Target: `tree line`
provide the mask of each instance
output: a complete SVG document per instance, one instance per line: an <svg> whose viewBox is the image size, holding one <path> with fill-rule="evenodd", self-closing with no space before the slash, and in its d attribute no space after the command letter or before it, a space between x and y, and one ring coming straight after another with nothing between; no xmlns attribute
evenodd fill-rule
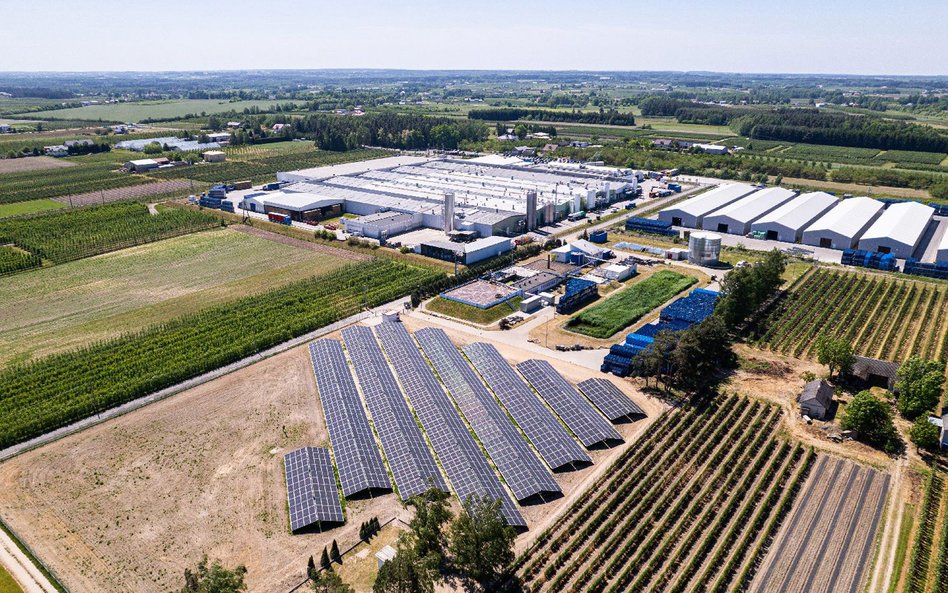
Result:
<svg viewBox="0 0 948 593"><path fill-rule="evenodd" d="M733 108L699 103L685 99L680 99L667 96L647 96L638 103L643 116L672 116L682 123L693 123L713 125L727 125L733 118L747 111Z"/></svg>
<svg viewBox="0 0 948 593"><path fill-rule="evenodd" d="M508 121L525 120L613 125L634 126L636 121L631 113L625 113L612 109L606 110L602 107L597 111L572 111L531 108L498 107L471 110L468 114L468 118L473 120Z"/></svg>

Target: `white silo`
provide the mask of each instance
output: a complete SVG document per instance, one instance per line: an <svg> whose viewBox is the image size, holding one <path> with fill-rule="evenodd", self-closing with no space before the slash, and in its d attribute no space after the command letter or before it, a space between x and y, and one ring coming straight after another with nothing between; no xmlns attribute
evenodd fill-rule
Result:
<svg viewBox="0 0 948 593"><path fill-rule="evenodd" d="M526 215L527 231L532 231L536 229L537 215L537 195L536 191L531 190L526 192Z"/></svg>
<svg viewBox="0 0 948 593"><path fill-rule="evenodd" d="M572 213L576 213L582 211L582 195L578 192L573 195L573 200Z"/></svg>
<svg viewBox="0 0 948 593"><path fill-rule="evenodd" d="M451 233L454 229L455 205L455 196L453 192L445 192L444 196L443 215L443 227L445 233Z"/></svg>
<svg viewBox="0 0 948 593"><path fill-rule="evenodd" d="M591 189L587 191L586 201L586 205L585 203L587 209L591 209L595 207L596 203L596 195L597 193L595 189Z"/></svg>
<svg viewBox="0 0 948 593"><path fill-rule="evenodd" d="M691 232L689 240L689 244L688 257L690 262L700 265L713 265L719 262L721 247L721 236L716 234L705 232Z"/></svg>

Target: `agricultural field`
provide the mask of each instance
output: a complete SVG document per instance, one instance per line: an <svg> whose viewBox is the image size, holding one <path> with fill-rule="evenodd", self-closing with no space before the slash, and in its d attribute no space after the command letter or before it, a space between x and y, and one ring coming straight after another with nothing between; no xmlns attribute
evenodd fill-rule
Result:
<svg viewBox="0 0 948 593"><path fill-rule="evenodd" d="M17 202L6 204L0 204L0 218L4 218L8 217L60 209L67 207L67 205L55 200L49 199L42 199L23 202Z"/></svg>
<svg viewBox="0 0 948 593"><path fill-rule="evenodd" d="M566 324L566 329L597 338L606 339L632 324L659 306L697 282L697 278L668 270L662 270L651 275L622 289L617 293L596 304L583 310L572 317Z"/></svg>
<svg viewBox="0 0 948 593"><path fill-rule="evenodd" d="M211 114L242 110L255 107L266 111L279 101L270 100L238 101L192 99L187 100L149 101L126 103L93 105L64 109L31 112L29 117L41 119L73 119L122 123L137 122L148 119L156 120L180 117L190 114Z"/></svg>
<svg viewBox="0 0 948 593"><path fill-rule="evenodd" d="M946 484L948 473L942 463L936 461L931 467L925 484L919 518L919 522L912 548L908 577L905 589L906 593L948 593L948 490Z"/></svg>
<svg viewBox="0 0 948 593"><path fill-rule="evenodd" d="M822 269L816 269L811 273L801 276L788 290L788 295L776 305L763 325L765 329L758 343L774 351L798 357L813 357L817 337L824 334L844 338L853 344L856 354L899 362L916 355L929 359L944 360L948 350L948 284L876 274Z"/></svg>
<svg viewBox="0 0 948 593"><path fill-rule="evenodd" d="M9 307L0 313L0 366L27 361L109 339L230 301L233 297L260 294L306 277L320 275L344 265L350 252L328 249L312 251L244 233L239 226L185 235L4 278L0 285L0 301Z"/></svg>
<svg viewBox="0 0 948 593"><path fill-rule="evenodd" d="M201 163L188 167L178 167L150 174L156 179L187 179L211 183L237 181L248 179L254 182L273 181L276 172L365 160L389 155L387 151L373 150L357 150L345 152L318 151L311 142L289 142L261 146L239 147L228 150L228 160L223 163Z"/></svg>
<svg viewBox="0 0 948 593"><path fill-rule="evenodd" d="M0 276L40 266L42 265L42 261L40 257L18 248L7 245L0 245Z"/></svg>
<svg viewBox="0 0 948 593"><path fill-rule="evenodd" d="M204 183L196 183L186 180L175 179L129 186L61 196L53 199L65 206L76 207L98 204L106 204L119 201L140 200L157 200L167 198L179 197L191 193L198 193L209 186Z"/></svg>
<svg viewBox="0 0 948 593"><path fill-rule="evenodd" d="M75 166L75 163L70 161L48 156L37 156L12 159L0 159L0 175L11 173L60 168Z"/></svg>
<svg viewBox="0 0 948 593"><path fill-rule="evenodd" d="M56 264L211 228L223 224L219 218L205 213L179 208L162 208L152 215L146 205L135 203L117 203L87 208L66 210L0 221L0 244L12 244L21 249Z"/></svg>
<svg viewBox="0 0 948 593"><path fill-rule="evenodd" d="M153 181L146 176L128 174L118 171L124 161L140 157L139 153L117 150L112 152L72 157L65 157L59 160L66 163L72 163L76 165L36 171L23 171L6 173L0 176L0 204L48 198L54 198L70 194L99 191L148 183Z"/></svg>
<svg viewBox="0 0 948 593"><path fill-rule="evenodd" d="M666 413L576 502L519 557L514 566L526 592L617 591L745 591L768 545L789 511L816 457L813 452L778 438L780 407L733 396L721 398L708 409L690 408Z"/></svg>
<svg viewBox="0 0 948 593"><path fill-rule="evenodd" d="M11 365L0 371L0 448L20 442L83 418L216 369L356 313L365 306L374 307L408 294L441 276L441 272L382 259L348 265L323 275L298 281L270 291L264 296L244 297L107 341L22 364Z"/></svg>
<svg viewBox="0 0 948 593"><path fill-rule="evenodd" d="M0 565L0 593L23 593L22 589L8 572Z"/></svg>

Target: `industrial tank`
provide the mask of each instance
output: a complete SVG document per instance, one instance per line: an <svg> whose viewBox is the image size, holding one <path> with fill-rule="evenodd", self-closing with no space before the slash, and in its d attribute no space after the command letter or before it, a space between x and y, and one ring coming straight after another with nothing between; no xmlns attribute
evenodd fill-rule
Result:
<svg viewBox="0 0 948 593"><path fill-rule="evenodd" d="M688 258L690 262L700 265L712 265L718 263L721 249L721 236L716 234L705 232L691 232L689 242Z"/></svg>

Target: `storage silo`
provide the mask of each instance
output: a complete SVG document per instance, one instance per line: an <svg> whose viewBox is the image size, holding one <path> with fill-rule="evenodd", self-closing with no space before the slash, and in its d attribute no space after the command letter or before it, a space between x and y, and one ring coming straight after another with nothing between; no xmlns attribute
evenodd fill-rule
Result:
<svg viewBox="0 0 948 593"><path fill-rule="evenodd" d="M573 195L573 204L571 213L579 212L583 210L582 203L582 196L579 192Z"/></svg>
<svg viewBox="0 0 948 593"><path fill-rule="evenodd" d="M545 204L543 209L544 215L544 224L547 225L553 224L555 221L555 208L554 203L550 202Z"/></svg>
<svg viewBox="0 0 948 593"><path fill-rule="evenodd" d="M537 215L537 195L535 191L529 190L526 195L526 213L527 231L532 231L536 229Z"/></svg>
<svg viewBox="0 0 948 593"><path fill-rule="evenodd" d="M443 229L445 233L451 233L454 229L455 203L455 196L453 192L444 192L443 219Z"/></svg>
<svg viewBox="0 0 948 593"><path fill-rule="evenodd" d="M689 240L689 245L688 258L690 262L700 265L712 265L718 263L721 249L721 236L716 234L704 232L691 232Z"/></svg>

